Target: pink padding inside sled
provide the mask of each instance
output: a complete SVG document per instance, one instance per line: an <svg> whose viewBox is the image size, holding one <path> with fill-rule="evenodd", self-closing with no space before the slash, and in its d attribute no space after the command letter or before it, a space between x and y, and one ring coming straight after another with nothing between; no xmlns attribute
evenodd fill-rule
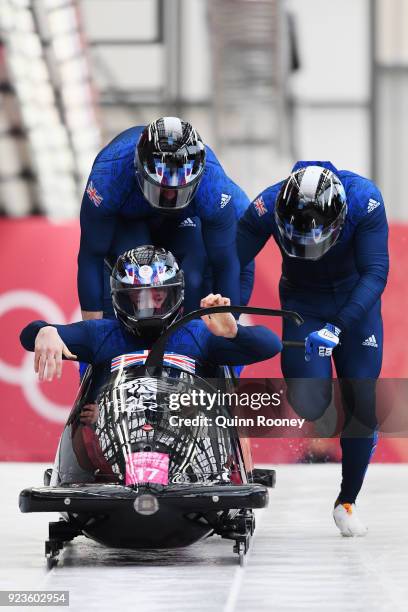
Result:
<svg viewBox="0 0 408 612"><path fill-rule="evenodd" d="M169 464L169 455L157 452L146 452L131 453L126 459L126 472L125 481L126 485L152 483L166 485L168 484Z"/></svg>

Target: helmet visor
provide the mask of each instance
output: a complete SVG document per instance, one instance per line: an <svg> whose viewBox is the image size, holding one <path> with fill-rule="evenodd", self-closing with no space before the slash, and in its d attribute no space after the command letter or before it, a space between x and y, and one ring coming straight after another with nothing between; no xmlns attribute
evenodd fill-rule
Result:
<svg viewBox="0 0 408 612"><path fill-rule="evenodd" d="M144 196L152 206L162 209L181 209L187 206L193 197L203 174L205 166L205 146L200 142L193 146L185 144L177 151L169 152L151 152L145 151L146 147L139 145L135 157L136 175Z"/></svg>
<svg viewBox="0 0 408 612"><path fill-rule="evenodd" d="M182 286L179 284L156 287L142 287L120 288L115 291L115 298L116 304L121 312L137 320L142 320L148 318L153 318L164 319L171 314L180 303L182 299Z"/></svg>
<svg viewBox="0 0 408 612"><path fill-rule="evenodd" d="M171 210L179 210L185 208L193 198L198 186L198 182L177 187L169 187L156 184L151 182L138 172L137 174L138 180L144 196L149 203L155 208Z"/></svg>
<svg viewBox="0 0 408 612"><path fill-rule="evenodd" d="M284 221L277 214L275 217L279 232L279 241L282 248L288 256L311 260L316 260L323 256L337 241L344 223L344 216L342 213L329 227L318 226L307 232L302 232L296 229L293 224Z"/></svg>

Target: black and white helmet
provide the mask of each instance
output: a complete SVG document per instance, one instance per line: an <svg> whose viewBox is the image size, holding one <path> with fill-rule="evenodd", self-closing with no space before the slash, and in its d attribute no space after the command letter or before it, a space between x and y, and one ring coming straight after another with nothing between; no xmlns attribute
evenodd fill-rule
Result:
<svg viewBox="0 0 408 612"><path fill-rule="evenodd" d="M176 117L163 117L149 124L141 134L135 153L135 162L136 176L144 196L153 207L166 211L177 211L186 207L193 199L204 172L205 164L205 146L199 134L190 124Z"/></svg>
<svg viewBox="0 0 408 612"><path fill-rule="evenodd" d="M311 165L300 169L292 173L283 184L277 197L275 209L275 218L279 232L279 242L284 252L291 257L313 260L317 260L325 254L337 241L344 223L347 212L346 193L340 180L332 171L320 166Z"/></svg>
<svg viewBox="0 0 408 612"><path fill-rule="evenodd" d="M111 273L111 290L113 306L117 317L129 331L138 335L149 337L159 336L167 327L181 315L184 297L184 276L172 254L164 249L146 245L126 252L119 257Z"/></svg>

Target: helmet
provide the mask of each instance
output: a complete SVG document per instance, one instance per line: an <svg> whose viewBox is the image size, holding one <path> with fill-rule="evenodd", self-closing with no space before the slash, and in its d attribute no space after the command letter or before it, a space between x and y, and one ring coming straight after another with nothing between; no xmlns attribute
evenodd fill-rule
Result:
<svg viewBox="0 0 408 612"><path fill-rule="evenodd" d="M194 196L204 172L205 162L205 146L196 130L188 123L176 117L164 117L153 122L145 128L140 137L135 154L135 160L136 176L144 196L153 207L166 211L171 211L183 209L188 205Z"/></svg>
<svg viewBox="0 0 408 612"><path fill-rule="evenodd" d="M116 316L130 332L139 335L153 339L158 337L168 326L180 316L182 309L184 297L184 276L172 254L164 249L146 245L126 252L119 257L112 271L110 280L112 300Z"/></svg>
<svg viewBox="0 0 408 612"><path fill-rule="evenodd" d="M338 177L331 170L318 166L307 166L291 174L283 184L278 194L275 209L275 218L279 233L279 241L283 250L287 255L304 259L316 260L323 256L336 242L343 226L347 212L346 196L344 188Z"/></svg>

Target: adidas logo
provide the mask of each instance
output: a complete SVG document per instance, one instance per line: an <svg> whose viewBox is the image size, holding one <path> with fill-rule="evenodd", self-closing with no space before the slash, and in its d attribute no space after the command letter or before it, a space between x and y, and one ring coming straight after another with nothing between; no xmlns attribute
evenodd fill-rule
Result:
<svg viewBox="0 0 408 612"><path fill-rule="evenodd" d="M196 223L190 218L186 218L186 219L182 221L179 225L179 228L186 227L196 227Z"/></svg>
<svg viewBox="0 0 408 612"><path fill-rule="evenodd" d="M231 199L232 196L227 194L222 193L221 196L221 208L225 207Z"/></svg>
<svg viewBox="0 0 408 612"><path fill-rule="evenodd" d="M371 347L378 348L378 345L376 340L375 335L371 335L370 337L363 341L362 346L367 346Z"/></svg>
<svg viewBox="0 0 408 612"><path fill-rule="evenodd" d="M375 200L371 198L370 198L368 203L367 212L369 213L371 212L381 205L381 202Z"/></svg>

